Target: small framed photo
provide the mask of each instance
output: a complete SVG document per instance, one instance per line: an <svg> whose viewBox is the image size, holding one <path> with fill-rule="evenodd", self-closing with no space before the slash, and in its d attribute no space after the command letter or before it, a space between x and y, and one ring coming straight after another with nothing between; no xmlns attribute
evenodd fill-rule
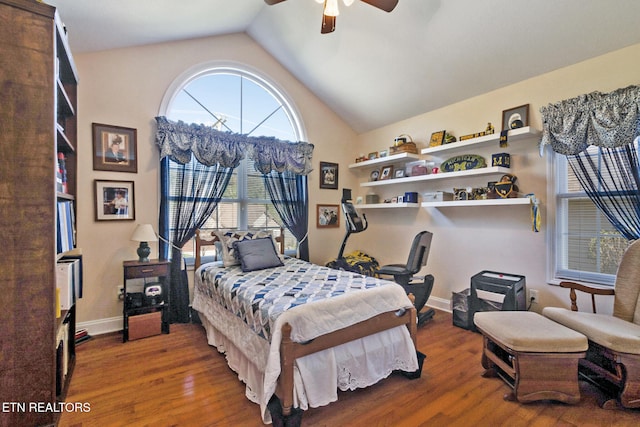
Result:
<svg viewBox="0 0 640 427"><path fill-rule="evenodd" d="M319 187L322 189L338 189L338 163L321 162L320 163L320 183Z"/></svg>
<svg viewBox="0 0 640 427"><path fill-rule="evenodd" d="M394 168L393 165L389 165L382 168L380 175L379 180L384 180L389 179L393 176L393 172Z"/></svg>
<svg viewBox="0 0 640 427"><path fill-rule="evenodd" d="M339 205L335 204L317 204L317 228L334 228L339 227Z"/></svg>
<svg viewBox="0 0 640 427"><path fill-rule="evenodd" d="M111 181L95 180L95 217L96 221L122 220L135 220L134 188L134 181Z"/></svg>
<svg viewBox="0 0 640 427"><path fill-rule="evenodd" d="M443 145L445 138L446 132L447 131L444 130L432 133L429 144L429 147L434 147Z"/></svg>
<svg viewBox="0 0 640 427"><path fill-rule="evenodd" d="M396 169L395 172L394 177L397 178L401 178L405 177L405 170L402 168L398 169Z"/></svg>
<svg viewBox="0 0 640 427"><path fill-rule="evenodd" d="M388 150L382 150L380 151L379 152L379 157L382 158L387 157L388 153Z"/></svg>
<svg viewBox="0 0 640 427"><path fill-rule="evenodd" d="M503 111L502 116L502 125L501 130L509 130L529 126L529 103L524 105L520 106L509 109Z"/></svg>
<svg viewBox="0 0 640 427"><path fill-rule="evenodd" d="M137 173L137 129L96 123L92 123L93 145L93 169L98 170L120 172L128 172Z"/></svg>
<svg viewBox="0 0 640 427"><path fill-rule="evenodd" d="M373 160L378 158L378 152L376 151L377 152L372 152L368 154L368 160Z"/></svg>

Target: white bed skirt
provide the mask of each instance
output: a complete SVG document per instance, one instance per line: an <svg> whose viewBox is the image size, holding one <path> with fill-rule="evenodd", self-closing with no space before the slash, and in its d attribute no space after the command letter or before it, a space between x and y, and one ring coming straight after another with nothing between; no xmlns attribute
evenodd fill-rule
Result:
<svg viewBox="0 0 640 427"><path fill-rule="evenodd" d="M407 328L403 325L395 328L297 359L294 369L294 406L305 410L311 407L320 407L337 400L337 389L344 391L369 386L387 377L395 370L412 372L418 369L416 351ZM207 298L195 293L193 304L193 308L198 311L207 335L208 343L225 355L229 367L237 373L240 380L246 384L246 397L251 401L260 404L263 422L267 424L272 420L266 406L275 389L279 367L274 361L274 352L279 356L279 349L270 348L269 343L251 331L243 321Z"/></svg>

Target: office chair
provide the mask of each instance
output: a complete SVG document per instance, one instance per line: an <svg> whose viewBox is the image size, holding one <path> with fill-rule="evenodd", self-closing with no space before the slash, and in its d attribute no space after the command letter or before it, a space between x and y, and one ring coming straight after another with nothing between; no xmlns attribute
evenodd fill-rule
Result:
<svg viewBox="0 0 640 427"><path fill-rule="evenodd" d="M423 313L421 311L428 299L432 290L434 282L434 277L429 274L423 277L415 276L427 262L433 234L427 231L422 231L415 236L409 253L408 259L406 264L393 264L385 265L376 271L377 275L393 276L393 280L402 286L408 294L411 293L415 296L414 304L418 313L418 325L420 325L433 317L435 313L434 309L430 308Z"/></svg>

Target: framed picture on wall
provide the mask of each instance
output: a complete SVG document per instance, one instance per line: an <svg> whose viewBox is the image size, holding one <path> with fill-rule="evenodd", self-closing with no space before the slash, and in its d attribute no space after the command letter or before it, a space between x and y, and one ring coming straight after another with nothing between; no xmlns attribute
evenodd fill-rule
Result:
<svg viewBox="0 0 640 427"><path fill-rule="evenodd" d="M96 221L131 220L135 220L134 185L134 181L113 181L95 180L95 217Z"/></svg>
<svg viewBox="0 0 640 427"><path fill-rule="evenodd" d="M320 189L338 189L338 163L321 162L320 163Z"/></svg>
<svg viewBox="0 0 640 427"><path fill-rule="evenodd" d="M503 111L502 116L502 125L501 130L509 130L529 126L529 104L524 105L505 110Z"/></svg>
<svg viewBox="0 0 640 427"><path fill-rule="evenodd" d="M120 172L128 172L137 173L137 129L96 123L92 123L93 145L93 169L96 170Z"/></svg>
<svg viewBox="0 0 640 427"><path fill-rule="evenodd" d="M317 228L332 228L339 227L339 216L340 212L339 209L339 205L335 204L317 204Z"/></svg>

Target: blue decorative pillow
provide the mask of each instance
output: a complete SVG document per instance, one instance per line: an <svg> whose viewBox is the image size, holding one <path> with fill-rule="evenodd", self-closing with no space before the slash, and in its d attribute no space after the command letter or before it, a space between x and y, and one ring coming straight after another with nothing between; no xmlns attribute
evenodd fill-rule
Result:
<svg viewBox="0 0 640 427"><path fill-rule="evenodd" d="M233 242L233 247L240 262L242 271L246 272L281 266L284 264L279 257L272 239L268 237L248 240L242 240Z"/></svg>

